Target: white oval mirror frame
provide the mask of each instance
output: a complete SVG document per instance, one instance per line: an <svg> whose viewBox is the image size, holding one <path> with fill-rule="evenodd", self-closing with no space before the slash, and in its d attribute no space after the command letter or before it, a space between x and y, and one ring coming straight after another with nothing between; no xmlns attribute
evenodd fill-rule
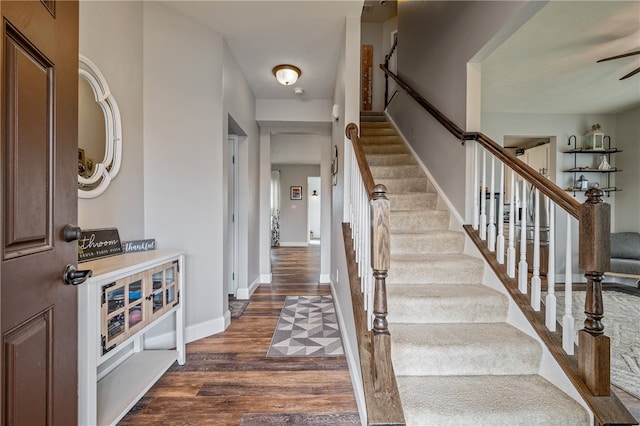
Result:
<svg viewBox="0 0 640 426"><path fill-rule="evenodd" d="M86 79L93 90L96 101L103 111L105 120L105 150L104 159L95 165L93 173L87 177L78 175L78 198L95 198L102 194L119 171L122 153L122 132L120 111L103 75L94 63L83 55L79 55L79 77Z"/></svg>

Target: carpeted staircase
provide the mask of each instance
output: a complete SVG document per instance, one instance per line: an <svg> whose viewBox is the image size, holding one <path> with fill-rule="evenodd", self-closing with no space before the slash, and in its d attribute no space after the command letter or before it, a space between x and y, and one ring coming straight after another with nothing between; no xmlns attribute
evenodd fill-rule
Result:
<svg viewBox="0 0 640 426"><path fill-rule="evenodd" d="M542 350L539 343L507 322L508 297L482 283L484 261L463 253L465 237L461 228L452 218L446 206L393 127L381 113L361 116L361 139L375 182L386 185L391 203L391 267L387 281L389 321L392 340L392 357L407 425L585 425L590 423L586 411L576 402L539 375Z"/></svg>

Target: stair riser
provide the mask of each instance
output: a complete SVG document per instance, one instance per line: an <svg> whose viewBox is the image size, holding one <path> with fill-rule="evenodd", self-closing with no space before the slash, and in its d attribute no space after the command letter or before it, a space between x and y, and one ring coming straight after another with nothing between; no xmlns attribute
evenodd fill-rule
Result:
<svg viewBox="0 0 640 426"><path fill-rule="evenodd" d="M370 166L383 166L406 165L415 165L416 163L411 154L389 154L388 155L372 154L367 155L367 160Z"/></svg>
<svg viewBox="0 0 640 426"><path fill-rule="evenodd" d="M404 146L404 142L399 136L395 135L361 135L361 143L365 146L393 145L400 145Z"/></svg>
<svg viewBox="0 0 640 426"><path fill-rule="evenodd" d="M391 214L390 223L390 227L391 231L420 231L443 230L448 229L449 221L449 213L446 211L429 210L425 211L396 211Z"/></svg>
<svg viewBox="0 0 640 426"><path fill-rule="evenodd" d="M389 193L388 191L387 196L389 198L392 212L400 210L432 210L436 208L438 198L436 193Z"/></svg>
<svg viewBox="0 0 640 426"><path fill-rule="evenodd" d="M404 376L398 377L398 387L403 404L406 425L427 425L450 426L470 425L479 426L518 425L573 426L585 426L591 424L585 409L565 394L540 377L528 375L524 376L480 376L426 377Z"/></svg>
<svg viewBox="0 0 640 426"><path fill-rule="evenodd" d="M511 347L502 347L500 351L487 347L475 346L424 347L408 347L397 344L393 339L393 331L391 331L393 352L393 362L395 374L403 376L456 375L500 375L537 374L539 370L540 352Z"/></svg>
<svg viewBox="0 0 640 426"><path fill-rule="evenodd" d="M406 146L403 144L363 144L362 147L365 154L402 154L408 152Z"/></svg>
<svg viewBox="0 0 640 426"><path fill-rule="evenodd" d="M437 298L401 296L388 295L388 323L466 323L470 322L489 323L505 322L507 316L508 306L506 299L501 299L497 297L487 297L479 299L460 301L459 298Z"/></svg>
<svg viewBox="0 0 640 426"><path fill-rule="evenodd" d="M389 178L417 178L425 176L419 166L415 165L405 165L403 166L374 166L370 167L374 180Z"/></svg>
<svg viewBox="0 0 640 426"><path fill-rule="evenodd" d="M499 375L538 374L542 351L540 344L528 335L504 323L494 324L391 324L389 328L392 340L394 369L396 374L404 376L457 375Z"/></svg>
<svg viewBox="0 0 640 426"><path fill-rule="evenodd" d="M396 260L392 259L387 281L388 284L429 284L433 283L450 284L456 284L474 282L478 282L482 280L483 266L481 261L473 261L469 260L462 262L456 262L445 259L437 261L425 260Z"/></svg>
<svg viewBox="0 0 640 426"><path fill-rule="evenodd" d="M369 129L374 128L393 128L392 124L386 121L375 121L361 120L361 127L362 129L367 128Z"/></svg>
<svg viewBox="0 0 640 426"><path fill-rule="evenodd" d="M391 254L410 254L414 253L433 254L461 253L464 247L464 236L462 233L450 232L451 233L403 234L391 233Z"/></svg>
<svg viewBox="0 0 640 426"><path fill-rule="evenodd" d="M397 132L392 128L370 128L362 127L360 132L361 134L361 138L367 136L397 136Z"/></svg>
<svg viewBox="0 0 640 426"><path fill-rule="evenodd" d="M364 123L369 123L382 122L386 123L387 121L385 116L368 116L364 117L361 117L360 120L361 124Z"/></svg>
<svg viewBox="0 0 640 426"><path fill-rule="evenodd" d="M386 186L388 192L395 193L422 192L428 192L429 186L427 178L413 178L391 179L384 179L377 179L375 184L382 184Z"/></svg>

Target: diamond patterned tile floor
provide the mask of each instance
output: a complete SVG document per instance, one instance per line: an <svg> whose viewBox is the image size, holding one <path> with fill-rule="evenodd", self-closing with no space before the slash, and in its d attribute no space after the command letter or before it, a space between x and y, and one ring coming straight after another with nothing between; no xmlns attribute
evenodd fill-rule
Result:
<svg viewBox="0 0 640 426"><path fill-rule="evenodd" d="M266 356L309 356L320 357L343 356L344 354L332 296L287 296L268 351Z"/></svg>

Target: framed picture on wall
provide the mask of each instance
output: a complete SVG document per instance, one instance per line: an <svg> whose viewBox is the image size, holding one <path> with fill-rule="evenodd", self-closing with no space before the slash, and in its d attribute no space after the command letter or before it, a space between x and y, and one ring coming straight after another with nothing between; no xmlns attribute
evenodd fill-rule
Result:
<svg viewBox="0 0 640 426"><path fill-rule="evenodd" d="M290 199L293 200L302 200L302 187L300 186L291 186L290 189Z"/></svg>

